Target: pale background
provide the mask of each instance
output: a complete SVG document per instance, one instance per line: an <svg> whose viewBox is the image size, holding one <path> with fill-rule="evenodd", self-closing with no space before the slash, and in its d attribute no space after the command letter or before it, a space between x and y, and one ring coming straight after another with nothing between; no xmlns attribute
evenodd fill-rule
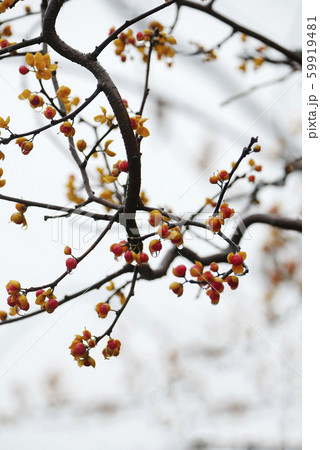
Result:
<svg viewBox="0 0 320 450"><path fill-rule="evenodd" d="M271 282L266 275L268 263L262 250L271 230L262 225L251 226L241 246L247 252L250 274L242 280L236 292L226 291L218 307L212 307L203 293L196 301L197 290L191 285L179 300L167 289L174 276L148 283L141 282L113 334L122 341L121 355L109 361L103 361L100 347L92 354L98 363L96 369L78 368L67 350L74 336L86 327L97 335L108 326L94 313L94 305L106 296L103 288L61 307L52 315L43 315L0 329L1 348L0 369L0 424L1 446L6 449L96 448L135 449L229 449L236 448L297 449L301 447L301 424L300 293L296 282L282 284L271 303L265 300ZM285 81L257 91L222 108L220 103L255 84L282 77L290 70L284 66L265 65L258 71L249 70L245 75L237 69L241 54L256 48L257 42L249 39L245 46L237 35L218 52L217 62L205 63L178 54L171 70L154 59L151 69L150 98L145 111L151 136L143 142L143 185L152 205L170 206L180 215L197 209L212 191L208 179L215 169L227 168L253 136L258 136L264 151L255 158L264 165L259 179L271 181L281 176L284 164L300 155L300 73L293 74ZM1 202L0 228L1 238L0 309L6 309L5 285L9 279L18 279L23 286L42 284L56 278L64 269L63 245L70 244L80 255L92 242L101 227L89 226L86 220L43 222L43 211L30 208L26 215L29 225L26 232L8 221L15 205ZM70 173L78 174L65 146L65 138L52 130L50 141L38 136L34 150L26 158L13 143L8 147L3 165L7 182L2 192L9 195L66 205L65 184ZM107 35L109 28L144 11L146 2L113 1L69 1L63 10L58 28L62 38L83 51L89 51ZM217 10L292 49L300 47L300 1L216 1ZM11 116L12 129L19 132L43 124L42 117L16 98L23 88L37 85L31 76L22 78L17 69L21 62L14 59L1 66L2 98L0 113L1 117ZM108 247L120 237L115 232L56 289L57 296L75 292L120 267L109 254ZM211 47L229 33L229 27L191 10L182 10L181 19L174 34L183 51L191 51L190 40ZM113 44L100 58L133 110L140 106L144 72L139 56L123 65L113 55ZM277 203L283 216L296 217L300 214L300 175L296 173L288 178L286 188L267 188L260 197L261 205L248 210L246 201L237 203L240 213L254 211L265 212ZM59 82L71 87L72 93L84 99L96 86L82 68L59 60ZM286 234L293 240L280 257L300 260L299 236L293 232ZM173 6L154 17L168 25L172 24L175 10ZM109 108L102 95L87 113L90 118L99 113L99 105ZM208 245L190 242L206 255L212 250ZM34 35L35 18L29 17L30 37ZM12 27L18 40L22 35L17 21ZM159 118L158 98L167 105ZM112 145L125 158L120 140ZM239 193L248 191L248 185L239 183ZM90 136L84 127L76 137ZM148 9L160 3L149 0Z"/></svg>

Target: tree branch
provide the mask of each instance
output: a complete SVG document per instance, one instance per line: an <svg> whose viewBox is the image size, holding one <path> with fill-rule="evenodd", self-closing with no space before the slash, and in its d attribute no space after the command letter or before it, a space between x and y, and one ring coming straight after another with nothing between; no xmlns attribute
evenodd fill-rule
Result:
<svg viewBox="0 0 320 450"><path fill-rule="evenodd" d="M268 46L276 50L286 56L289 60L297 62L301 67L302 63L302 56L301 52L297 52L291 51L282 46L268 38L248 28L241 25L219 13L211 8L212 2L207 5L203 5L187 0L177 0L177 4L180 6L184 6L204 12L224 23L232 27L234 31L240 32L252 37L262 42Z"/></svg>

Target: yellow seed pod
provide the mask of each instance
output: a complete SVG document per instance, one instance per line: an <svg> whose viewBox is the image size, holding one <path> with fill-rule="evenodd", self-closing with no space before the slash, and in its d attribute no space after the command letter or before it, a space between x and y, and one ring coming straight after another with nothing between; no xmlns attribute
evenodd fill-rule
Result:
<svg viewBox="0 0 320 450"><path fill-rule="evenodd" d="M52 289L48 289L47 291L43 292L43 295L47 297L50 297L53 291Z"/></svg>
<svg viewBox="0 0 320 450"><path fill-rule="evenodd" d="M117 180L117 177L115 177L107 175L108 176L103 177L103 182L110 183L111 183Z"/></svg>
<svg viewBox="0 0 320 450"><path fill-rule="evenodd" d="M21 293L18 297L18 299L21 309L23 309L28 305L28 301L26 296L22 294Z"/></svg>
<svg viewBox="0 0 320 450"><path fill-rule="evenodd" d="M111 291L115 289L115 286L113 281L110 281L109 285L107 286L106 287L107 290Z"/></svg>
<svg viewBox="0 0 320 450"><path fill-rule="evenodd" d="M15 307L10 307L9 311L9 315L11 316L15 316L17 313L17 311Z"/></svg>
<svg viewBox="0 0 320 450"><path fill-rule="evenodd" d="M166 40L167 40L168 43L172 45L177 44L177 43L176 39L172 36L168 36Z"/></svg>
<svg viewBox="0 0 320 450"><path fill-rule="evenodd" d="M19 146L28 139L25 139L27 138L21 137L17 139L16 140L16 144L20 145Z"/></svg>
<svg viewBox="0 0 320 450"><path fill-rule="evenodd" d="M10 220L16 224L23 224L23 223L25 219L23 214L19 213L15 213L11 215Z"/></svg>
<svg viewBox="0 0 320 450"><path fill-rule="evenodd" d="M120 300L120 304L123 305L125 303L126 299L125 295L121 292L121 291L117 293L117 297L118 296Z"/></svg>
<svg viewBox="0 0 320 450"><path fill-rule="evenodd" d="M28 207L28 206L22 203L17 203L15 206L18 211L22 214L25 213Z"/></svg>
<svg viewBox="0 0 320 450"><path fill-rule="evenodd" d="M33 54L28 52L25 57L25 60L28 65L33 66L34 66L34 62L35 58Z"/></svg>
<svg viewBox="0 0 320 450"><path fill-rule="evenodd" d="M21 147L25 150L27 151L31 151L33 148L33 143L29 141L25 142L24 142Z"/></svg>
<svg viewBox="0 0 320 450"><path fill-rule="evenodd" d="M30 96L31 92L29 89L25 89L18 97L19 99L24 100L28 98Z"/></svg>

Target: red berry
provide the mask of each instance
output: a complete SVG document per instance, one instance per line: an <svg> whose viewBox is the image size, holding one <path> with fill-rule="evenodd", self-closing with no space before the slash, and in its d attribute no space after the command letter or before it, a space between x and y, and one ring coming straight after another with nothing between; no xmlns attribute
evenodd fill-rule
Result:
<svg viewBox="0 0 320 450"><path fill-rule="evenodd" d="M56 308L57 308L59 304L57 300L53 298L50 298L46 303L46 311L49 313L53 313Z"/></svg>
<svg viewBox="0 0 320 450"><path fill-rule="evenodd" d="M149 259L149 256L145 253L144 252L140 252L137 257L137 262L142 264L143 263L147 263Z"/></svg>
<svg viewBox="0 0 320 450"><path fill-rule="evenodd" d="M119 165L119 167L120 171L124 172L128 172L128 162L127 160L123 160Z"/></svg>
<svg viewBox="0 0 320 450"><path fill-rule="evenodd" d="M161 251L162 247L161 241L155 239L151 241L149 245L149 250L151 254Z"/></svg>
<svg viewBox="0 0 320 450"><path fill-rule="evenodd" d="M25 75L29 72L29 70L25 65L21 65L19 68L19 70L20 74Z"/></svg>
<svg viewBox="0 0 320 450"><path fill-rule="evenodd" d="M7 302L10 307L12 307L16 305L16 296L12 295L7 298Z"/></svg>
<svg viewBox="0 0 320 450"><path fill-rule="evenodd" d="M74 348L74 354L77 356L84 356L86 353L86 348L84 344L80 342L76 344Z"/></svg>
<svg viewBox="0 0 320 450"><path fill-rule="evenodd" d="M66 261L66 266L68 270L72 270L76 268L77 266L77 261L73 258L68 258Z"/></svg>
<svg viewBox="0 0 320 450"><path fill-rule="evenodd" d="M44 290L42 289L40 289L36 291L36 297L37 297L44 293Z"/></svg>
<svg viewBox="0 0 320 450"><path fill-rule="evenodd" d="M112 244L110 248L110 251L114 253L115 256L121 256L123 252L123 250L122 245L114 243L116 244Z"/></svg>
<svg viewBox="0 0 320 450"><path fill-rule="evenodd" d="M210 285L213 290L219 293L223 292L224 288L224 284L223 286L222 282L217 281L213 281L209 283L211 284Z"/></svg>
<svg viewBox="0 0 320 450"><path fill-rule="evenodd" d="M127 263L130 264L134 261L134 256L132 251L129 250L124 253L124 257Z"/></svg>
<svg viewBox="0 0 320 450"><path fill-rule="evenodd" d="M84 330L82 334L83 335L83 339L87 341L91 338L91 334L89 330Z"/></svg>
<svg viewBox="0 0 320 450"><path fill-rule="evenodd" d="M132 127L134 130L138 128L137 127L138 125L136 120L132 118L130 119Z"/></svg>
<svg viewBox="0 0 320 450"><path fill-rule="evenodd" d="M144 33L140 31L140 33L139 31L136 35L136 39L139 41L142 41L144 38Z"/></svg>
<svg viewBox="0 0 320 450"><path fill-rule="evenodd" d="M209 296L211 300L211 303L214 304L218 304L220 299L220 294L214 290L210 290L209 292Z"/></svg>
<svg viewBox="0 0 320 450"><path fill-rule="evenodd" d="M99 313L102 315L107 315L110 309L109 305L107 306L108 305L104 303L99 306Z"/></svg>
<svg viewBox="0 0 320 450"><path fill-rule="evenodd" d="M0 46L1 44L1 48L6 48L9 44L9 43L5 38L3 41L2 39Z"/></svg>
<svg viewBox="0 0 320 450"><path fill-rule="evenodd" d="M7 291L10 295L14 295L18 293L19 292L21 287L19 282L11 283L9 282L6 287Z"/></svg>
<svg viewBox="0 0 320 450"><path fill-rule="evenodd" d="M53 107L49 106L48 106L44 112L45 117L50 120L51 119L53 119L56 114L56 111Z"/></svg>
<svg viewBox="0 0 320 450"><path fill-rule="evenodd" d="M117 346L117 344L115 340L114 339L110 339L107 344L107 347L112 350L114 350Z"/></svg>
<svg viewBox="0 0 320 450"><path fill-rule="evenodd" d="M203 282L204 280L207 284L211 284L214 280L214 276L213 275L210 271L207 271L202 274Z"/></svg>
<svg viewBox="0 0 320 450"><path fill-rule="evenodd" d="M210 270L214 272L218 272L219 268L218 264L214 262L212 264L211 262L210 269Z"/></svg>
<svg viewBox="0 0 320 450"><path fill-rule="evenodd" d="M228 276L227 278L227 282L229 286L230 286L232 290L236 289L238 287L239 281L238 277L234 276Z"/></svg>
<svg viewBox="0 0 320 450"><path fill-rule="evenodd" d="M233 255L230 259L231 264L237 266L237 265L241 265L243 263L243 259L241 255L235 254L237 255Z"/></svg>
<svg viewBox="0 0 320 450"><path fill-rule="evenodd" d="M30 101L30 103L34 106L38 105L39 103L40 105L40 99L38 95L35 95Z"/></svg>
<svg viewBox="0 0 320 450"><path fill-rule="evenodd" d="M184 277L186 273L186 266L184 265L178 265L177 267L173 268L173 271L172 269L174 275L178 277Z"/></svg>

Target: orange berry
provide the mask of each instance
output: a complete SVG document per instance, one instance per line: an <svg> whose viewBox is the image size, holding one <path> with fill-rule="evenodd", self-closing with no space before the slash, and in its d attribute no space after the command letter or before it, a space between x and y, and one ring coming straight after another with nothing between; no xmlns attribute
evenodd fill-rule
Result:
<svg viewBox="0 0 320 450"><path fill-rule="evenodd" d="M64 249L64 254L69 255L71 255L72 251L72 249L68 246L67 245Z"/></svg>
<svg viewBox="0 0 320 450"><path fill-rule="evenodd" d="M162 215L159 210L154 210L150 212L150 215L149 222L151 226L155 227L159 225L162 219Z"/></svg>
<svg viewBox="0 0 320 450"><path fill-rule="evenodd" d="M210 270L214 272L218 272L219 268L218 264L214 262L212 262L210 266Z"/></svg>
<svg viewBox="0 0 320 450"><path fill-rule="evenodd" d="M214 175L209 178L209 182L212 184L216 184L219 180L218 176Z"/></svg>
<svg viewBox="0 0 320 450"><path fill-rule="evenodd" d="M170 234L170 231L168 225L164 224L166 225L163 225L159 228L157 232L158 232L159 236L163 238L167 238Z"/></svg>
<svg viewBox="0 0 320 450"><path fill-rule="evenodd" d="M22 214L25 213L28 207L28 206L22 203L17 203L15 206L18 211Z"/></svg>
<svg viewBox="0 0 320 450"><path fill-rule="evenodd" d="M221 230L221 226L224 222L223 219L220 219L215 217L211 217L207 220L207 224L212 232L217 233Z"/></svg>
<svg viewBox="0 0 320 450"><path fill-rule="evenodd" d="M87 145L86 141L84 140L78 140L76 146L77 144L77 149L80 151L84 151L86 149Z"/></svg>
<svg viewBox="0 0 320 450"><path fill-rule="evenodd" d="M51 106L47 106L47 107L44 112L45 117L50 120L54 118L56 114L56 110L52 107Z"/></svg>
<svg viewBox="0 0 320 450"><path fill-rule="evenodd" d="M200 262L196 261L195 260L195 265L190 268L190 275L193 277L197 277L202 274L203 270L203 266Z"/></svg>
<svg viewBox="0 0 320 450"><path fill-rule="evenodd" d="M229 175L228 171L224 170L223 170L219 172L218 175L219 180L224 181L228 180L229 179Z"/></svg>

